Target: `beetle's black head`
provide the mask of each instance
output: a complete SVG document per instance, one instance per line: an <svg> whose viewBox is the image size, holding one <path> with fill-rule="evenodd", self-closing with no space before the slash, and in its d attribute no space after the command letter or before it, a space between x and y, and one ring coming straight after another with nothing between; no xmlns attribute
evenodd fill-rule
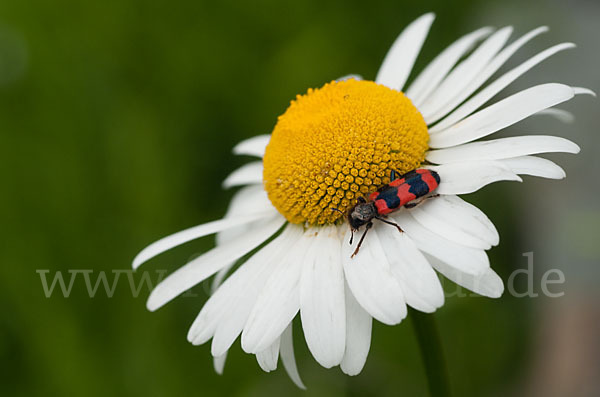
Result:
<svg viewBox="0 0 600 397"><path fill-rule="evenodd" d="M356 205L349 210L347 217L349 223L352 230L357 230L362 226L372 221L372 219L376 217L378 213L374 202L365 202L364 199L359 201Z"/></svg>

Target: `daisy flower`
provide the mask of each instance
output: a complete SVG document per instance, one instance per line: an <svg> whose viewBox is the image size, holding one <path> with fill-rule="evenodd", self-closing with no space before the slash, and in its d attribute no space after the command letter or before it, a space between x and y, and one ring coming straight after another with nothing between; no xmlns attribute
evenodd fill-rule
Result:
<svg viewBox="0 0 600 397"><path fill-rule="evenodd" d="M490 104L486 104L511 82L553 54L575 46L567 42L546 49L488 83L489 79L516 51L548 28L540 27L507 44L513 28L482 28L459 38L433 59L408 87L404 86L435 17L428 13L410 24L392 45L374 81L366 81L353 74L296 97L278 121L271 135L257 136L237 144L233 153L260 158L236 170L224 182L224 188L243 186L235 195L224 218L173 234L148 246L134 259L133 268L168 249L201 237L216 233L216 247L179 268L153 290L146 305L152 312L193 286L214 275L213 292L188 331L188 340L196 346L211 340L216 372L222 372L228 350L240 334L242 350L255 355L259 364L266 372L276 369L279 357L295 384L304 388L295 364L291 322L299 314L308 348L318 363L327 368L339 365L344 373L355 376L363 369L370 347L372 319L394 326L407 316L407 305L421 312L433 312L444 304L444 294L437 273L472 291L493 298L501 296L504 283L491 268L486 251L500 242L496 228L482 211L457 196L474 192L495 181L521 181L522 174L554 179L565 178L565 172L552 161L533 155L552 152L577 153L580 147L568 140L554 136L536 135L481 140L532 115L546 113L564 119L571 115L553 107L589 90L556 83L540 84ZM389 183L392 169L402 174L421 167L436 171L441 180L434 196L411 208L401 208L387 218L400 226L402 231L376 220L355 257L351 256L359 241L349 244L351 231L344 215L361 198Z"/></svg>

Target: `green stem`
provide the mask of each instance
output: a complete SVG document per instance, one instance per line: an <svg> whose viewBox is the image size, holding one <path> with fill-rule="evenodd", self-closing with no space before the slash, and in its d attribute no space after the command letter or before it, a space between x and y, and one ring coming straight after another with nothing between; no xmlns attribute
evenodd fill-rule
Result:
<svg viewBox="0 0 600 397"><path fill-rule="evenodd" d="M443 352L439 336L433 315L419 312L415 310L411 310L411 317L421 352L426 372L429 389L431 396L438 397L443 397L450 396L450 390Z"/></svg>

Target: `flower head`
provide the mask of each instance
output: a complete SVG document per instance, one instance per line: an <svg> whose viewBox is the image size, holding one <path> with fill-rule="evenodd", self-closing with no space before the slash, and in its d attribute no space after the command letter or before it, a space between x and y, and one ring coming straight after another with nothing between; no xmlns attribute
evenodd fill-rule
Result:
<svg viewBox="0 0 600 397"><path fill-rule="evenodd" d="M507 45L512 29L480 29L457 40L436 57L408 87L404 87L434 17L428 13L410 24L393 44L374 81L365 81L355 76L331 82L297 97L279 118L272 134L254 137L237 145L233 152L263 158L238 169L225 180L224 187L241 186L223 219L188 229L165 238L145 248L134 260L134 268L160 253L190 240L217 233L217 246L174 272L152 291L147 308L155 310L189 288L214 275L213 293L188 331L188 341L198 345L211 340L217 371L222 371L227 352L241 333L242 350L254 354L264 371L275 370L279 356L294 382L303 388L294 359L291 322L299 313L309 351L323 367L338 366L349 375L359 374L365 363L370 346L372 318L391 326L404 320L408 307L431 313L444 304L444 296L436 271L460 285L487 297L500 297L504 283L490 267L486 251L499 242L497 230L483 212L457 196L475 191L490 183L503 180L521 181L522 174L558 179L565 177L564 171L554 162L532 155L551 152L578 153L579 146L563 138L535 135L478 141L536 113L563 114L552 107L588 90L555 83L537 85L484 107L489 100L525 72L557 52L573 47L569 42L550 47L487 84L488 80L518 49L547 28L537 28ZM392 171L402 175L422 167L436 172L440 180L435 192L426 191L405 207L397 208L386 217L380 212L365 237L358 255L352 255L360 243L353 235L343 215L358 202L392 181Z"/></svg>
<svg viewBox="0 0 600 397"><path fill-rule="evenodd" d="M319 225L334 222L348 210L357 197L367 195L389 182L390 169L405 173L416 168L424 161L429 137L423 117L403 93L373 82L350 79L343 81L329 83L319 89L309 90L307 94L296 99L279 119L265 151L263 181L270 200L277 209L289 222ZM339 211L331 211L330 207L336 207Z"/></svg>

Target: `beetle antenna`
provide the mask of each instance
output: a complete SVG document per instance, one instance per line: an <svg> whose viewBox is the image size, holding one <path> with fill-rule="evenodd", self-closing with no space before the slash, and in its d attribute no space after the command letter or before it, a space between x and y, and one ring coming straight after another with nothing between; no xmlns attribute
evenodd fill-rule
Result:
<svg viewBox="0 0 600 397"><path fill-rule="evenodd" d="M352 259L358 252L363 242L368 231L373 225L373 223L372 222L368 222L365 227L365 231L363 233L355 250L351 256Z"/></svg>
<svg viewBox="0 0 600 397"><path fill-rule="evenodd" d="M341 213L344 214L342 211L337 208L330 207L330 209Z"/></svg>

